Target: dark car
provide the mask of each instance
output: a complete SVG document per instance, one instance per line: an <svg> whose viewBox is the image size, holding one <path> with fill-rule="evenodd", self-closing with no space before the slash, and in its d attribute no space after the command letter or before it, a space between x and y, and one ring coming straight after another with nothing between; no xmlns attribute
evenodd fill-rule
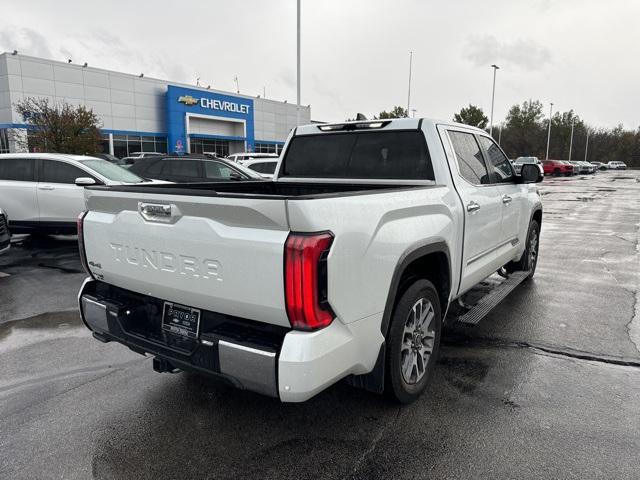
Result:
<svg viewBox="0 0 640 480"><path fill-rule="evenodd" d="M0 208L0 253L6 251L9 247L10 242L10 238L9 225L8 218L5 212Z"/></svg>
<svg viewBox="0 0 640 480"><path fill-rule="evenodd" d="M97 153L95 154L88 155L97 158L103 159L108 161L119 166L124 167L131 165L134 161L128 162L124 157L122 159L108 153Z"/></svg>
<svg viewBox="0 0 640 480"><path fill-rule="evenodd" d="M235 163L222 159L216 159L202 155L186 155L180 156L167 155L140 159L128 169L142 178L182 183L251 180L264 180L258 173Z"/></svg>

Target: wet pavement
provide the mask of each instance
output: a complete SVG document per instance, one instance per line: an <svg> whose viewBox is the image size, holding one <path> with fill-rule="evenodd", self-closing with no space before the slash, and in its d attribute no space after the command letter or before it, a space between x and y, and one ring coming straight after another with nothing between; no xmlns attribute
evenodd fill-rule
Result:
<svg viewBox="0 0 640 480"><path fill-rule="evenodd" d="M534 281L521 285L477 326L448 325L445 332L442 354L427 393L413 405L402 407L340 383L303 404L286 404L183 373L175 375L153 373L150 361L116 344L97 343L81 325L74 308L76 292L82 279L73 238L21 241L0 262L0 293L0 479L64 478L130 479L135 478L369 478L638 478L640 470L640 251L638 246L640 222L640 172L601 172L595 176L549 179L540 184L545 210L538 267Z"/></svg>

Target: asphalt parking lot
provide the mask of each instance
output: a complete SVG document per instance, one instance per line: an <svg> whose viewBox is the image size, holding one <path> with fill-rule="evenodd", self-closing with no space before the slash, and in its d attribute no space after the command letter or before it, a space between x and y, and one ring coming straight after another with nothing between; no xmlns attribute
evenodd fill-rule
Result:
<svg viewBox="0 0 640 480"><path fill-rule="evenodd" d="M287 404L185 374L158 374L152 371L151 362L120 345L97 343L80 323L74 302L83 277L73 237L18 239L0 263L0 479L66 478L128 479L139 478L363 478L638 478L640 443L640 171L608 172L571 178L546 178L540 186L544 204L540 257L534 281L521 285L476 327L453 324L446 329L441 357L427 394L410 406L400 407L376 396L339 383L304 404Z"/></svg>

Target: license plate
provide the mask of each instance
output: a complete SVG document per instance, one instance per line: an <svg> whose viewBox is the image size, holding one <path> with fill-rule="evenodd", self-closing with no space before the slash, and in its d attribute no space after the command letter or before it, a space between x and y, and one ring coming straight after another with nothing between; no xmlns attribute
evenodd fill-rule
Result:
<svg viewBox="0 0 640 480"><path fill-rule="evenodd" d="M164 302L162 325L163 330L192 339L197 339L199 334L200 310L193 308L169 302Z"/></svg>

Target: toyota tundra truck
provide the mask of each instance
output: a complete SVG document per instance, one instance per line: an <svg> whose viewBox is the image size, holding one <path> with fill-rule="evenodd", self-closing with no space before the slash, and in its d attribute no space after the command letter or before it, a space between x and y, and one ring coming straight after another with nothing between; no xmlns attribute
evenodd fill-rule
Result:
<svg viewBox="0 0 640 480"><path fill-rule="evenodd" d="M535 165L524 164L518 176L502 150L485 131L459 124L422 119L396 119L301 126L291 131L272 181L113 186L92 186L85 188L86 211L78 217L78 236L82 262L89 275L78 294L82 319L99 342L118 342L141 354L152 356L156 372L188 371L223 378L234 386L291 402L303 402L342 379L370 391L387 394L403 403L414 401L424 390L438 355L443 323L450 305L472 287L497 271L533 277L536 266L543 209L535 183L543 179Z"/></svg>

